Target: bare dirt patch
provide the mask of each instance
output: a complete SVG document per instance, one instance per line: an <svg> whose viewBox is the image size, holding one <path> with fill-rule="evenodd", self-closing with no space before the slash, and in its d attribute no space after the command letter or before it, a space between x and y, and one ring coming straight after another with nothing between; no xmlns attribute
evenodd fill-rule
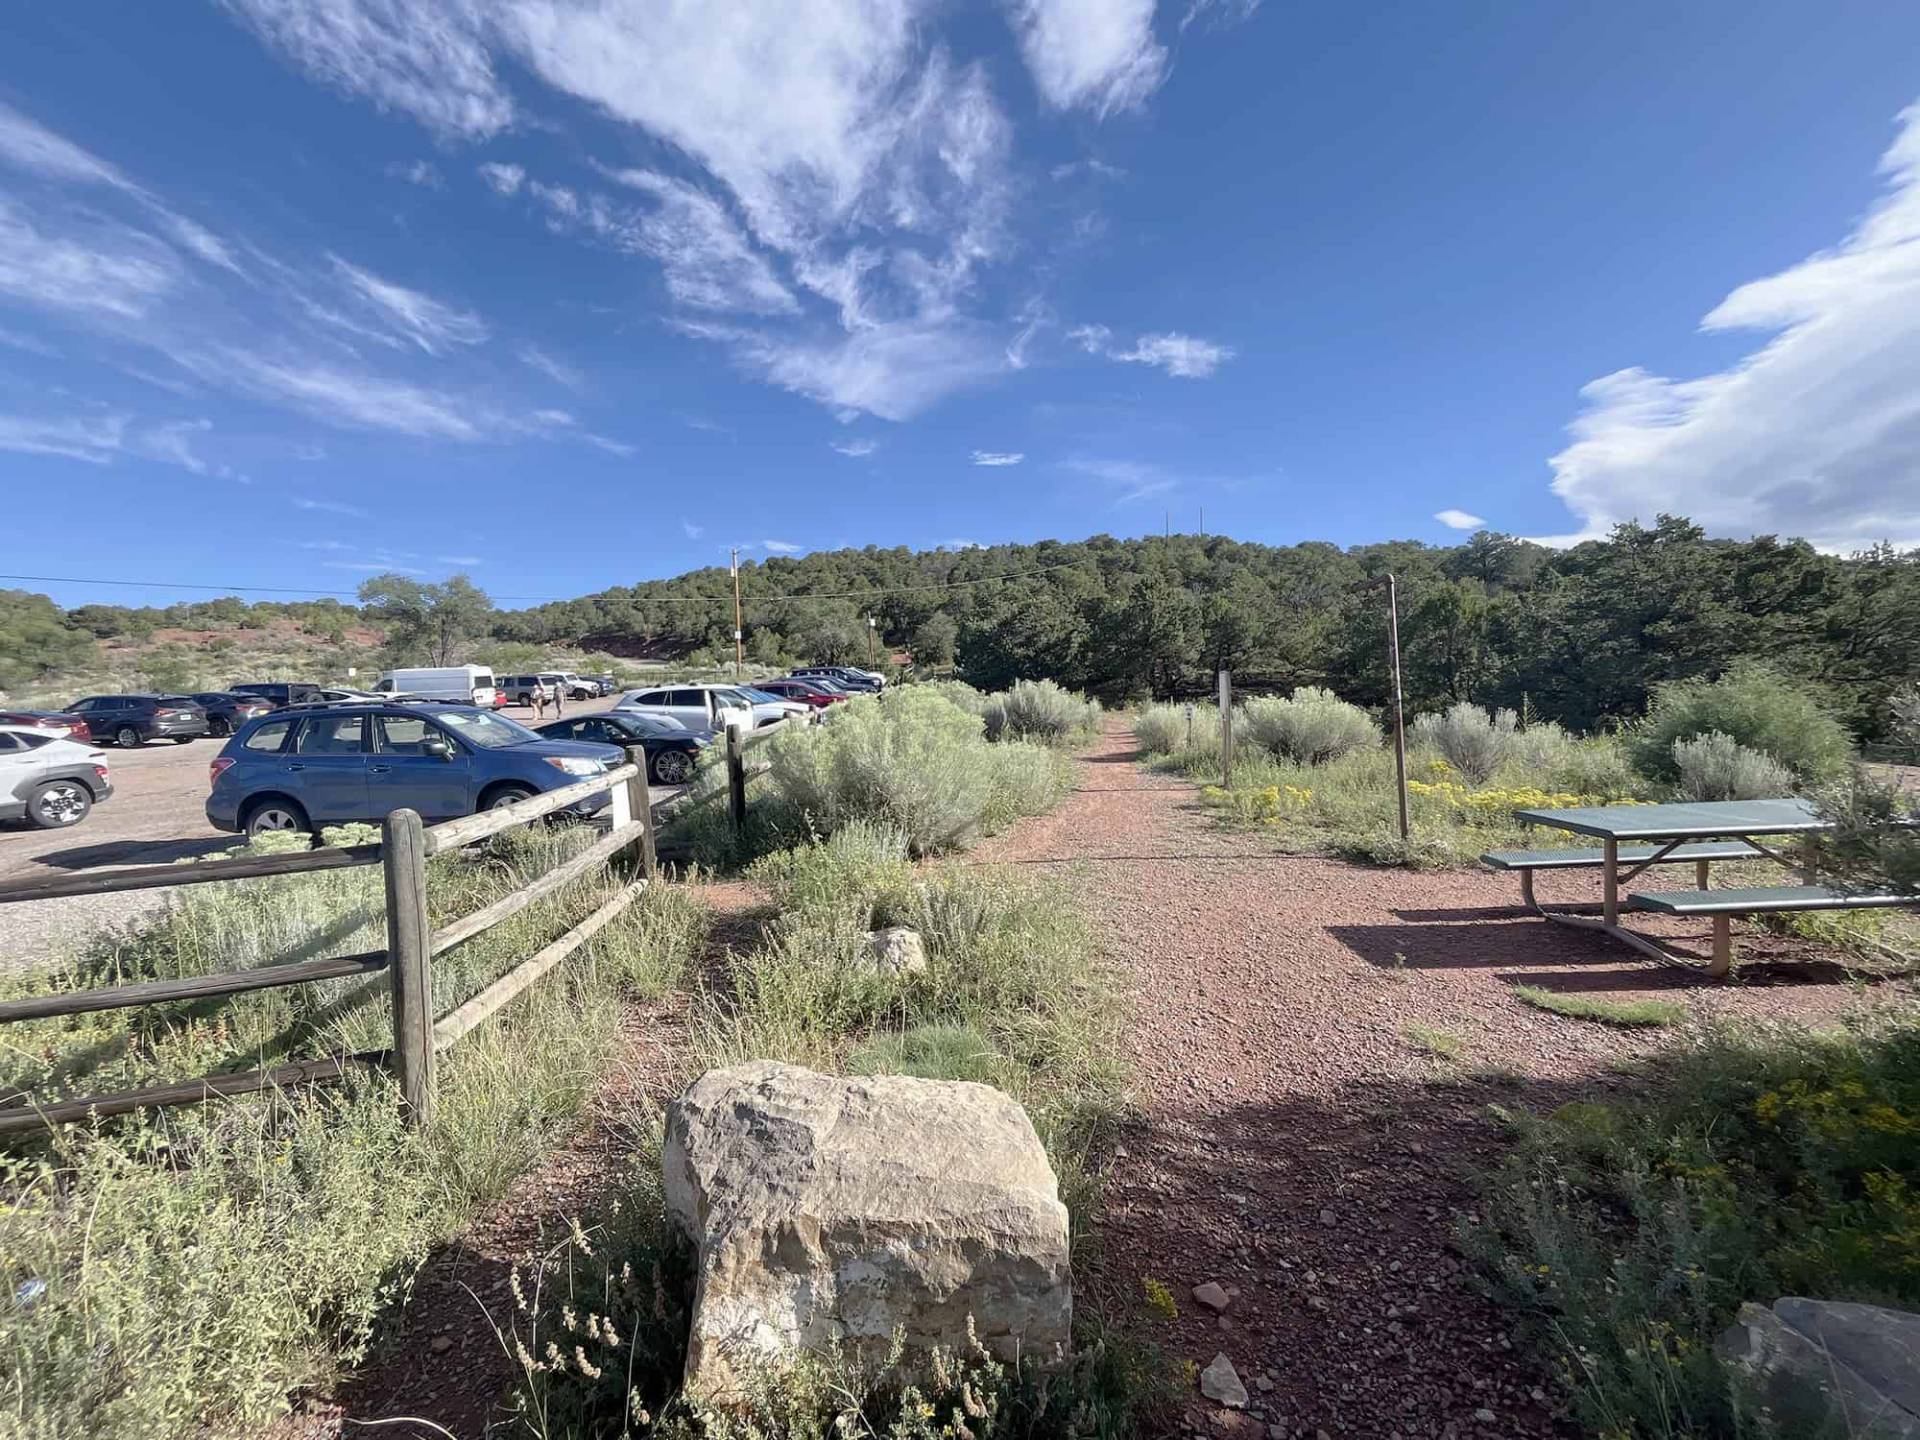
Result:
<svg viewBox="0 0 1920 1440"><path fill-rule="evenodd" d="M1660 1038L1533 1011L1511 995L1510 985L1681 1000L1696 1017L1722 1013L1829 1020L1857 1001L1829 966L1764 963L1768 956L1808 957L1807 945L1754 939L1761 961L1734 983L1704 982L1606 941L1553 926L1521 907L1513 881L1478 871L1416 873L1271 852L1260 840L1219 830L1187 783L1143 769L1120 722L1112 721L1101 744L1081 760L1081 787L1060 810L989 843L977 858L1055 871L1072 885L1132 988L1139 1111L1109 1174L1103 1276L1109 1314L1147 1316L1146 1281L1163 1283L1178 1303L1178 1319L1141 1322L1161 1342L1202 1368L1224 1351L1250 1391L1250 1412L1236 1415L1196 1400L1186 1419L1193 1430L1255 1433L1254 1420L1292 1435L1508 1437L1563 1434L1548 1375L1514 1348L1505 1317L1479 1294L1450 1240L1474 1202L1470 1175L1500 1144L1486 1102L1545 1107L1627 1083L1609 1065L1650 1049ZM1223 1315L1192 1300L1190 1289L1211 1281L1234 1293ZM1572 878L1556 894L1589 899Z"/></svg>

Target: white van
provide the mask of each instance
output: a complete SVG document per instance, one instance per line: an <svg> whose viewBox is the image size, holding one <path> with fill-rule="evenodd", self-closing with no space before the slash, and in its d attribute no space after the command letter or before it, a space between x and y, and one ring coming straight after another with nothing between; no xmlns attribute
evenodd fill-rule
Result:
<svg viewBox="0 0 1920 1440"><path fill-rule="evenodd" d="M446 667L401 669L381 674L374 688L383 695L405 695L492 708L496 705L498 693L496 682L490 667L478 665L463 665Z"/></svg>

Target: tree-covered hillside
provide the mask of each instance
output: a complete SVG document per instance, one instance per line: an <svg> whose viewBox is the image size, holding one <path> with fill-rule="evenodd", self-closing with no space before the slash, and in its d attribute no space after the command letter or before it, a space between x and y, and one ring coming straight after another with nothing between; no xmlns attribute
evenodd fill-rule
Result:
<svg viewBox="0 0 1920 1440"><path fill-rule="evenodd" d="M1112 697L1194 693L1225 665L1247 686L1325 685L1365 705L1386 699L1384 600L1354 587L1389 570L1398 575L1408 701L1423 711L1463 698L1518 708L1585 730L1638 716L1661 681L1719 674L1741 659L1759 658L1818 691L1866 739L1885 732L1890 693L1920 677L1920 553L1881 549L1842 559L1796 541L1711 541L1686 520L1663 518L1652 528L1624 524L1608 539L1557 551L1487 532L1451 548L1402 541L1343 550L1319 541L1280 547L1195 535L916 552L872 547L769 559L742 567L747 654L756 660L860 660L872 615L880 643L989 687L1046 676ZM720 566L519 611L494 611L461 576L443 587L380 576L362 591L363 609L332 602L249 605L231 598L155 611L89 604L65 615L20 591L0 598L0 671L17 678L68 663L73 635L108 637L168 626L261 624L264 616L338 632L346 623L373 624L387 632L394 659L419 664L545 646L636 656L731 655L734 616L729 572Z"/></svg>

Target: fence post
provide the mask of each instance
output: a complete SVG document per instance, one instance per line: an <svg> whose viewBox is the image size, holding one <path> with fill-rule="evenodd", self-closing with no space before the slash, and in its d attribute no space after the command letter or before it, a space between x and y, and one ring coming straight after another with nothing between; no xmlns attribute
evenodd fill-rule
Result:
<svg viewBox="0 0 1920 1440"><path fill-rule="evenodd" d="M626 781L629 810L642 827L639 843L639 873L650 881L656 877L658 866L648 781L648 759L643 745L626 746L627 761L637 767L637 774Z"/></svg>
<svg viewBox="0 0 1920 1440"><path fill-rule="evenodd" d="M1222 745L1223 787L1230 789L1232 784L1233 748L1232 694L1230 671L1223 668L1218 673L1218 707L1220 712Z"/></svg>
<svg viewBox="0 0 1920 1440"><path fill-rule="evenodd" d="M383 824L383 861L394 1033L393 1064L401 1091L403 1114L416 1129L432 1123L434 1104L434 1052L432 1033L430 958L431 931L427 905L425 837L420 814L407 808L389 813Z"/></svg>
<svg viewBox="0 0 1920 1440"><path fill-rule="evenodd" d="M739 729L730 725L726 730L726 761L729 795L728 806L731 835L737 840L743 832L746 818L746 774L744 758L744 748Z"/></svg>

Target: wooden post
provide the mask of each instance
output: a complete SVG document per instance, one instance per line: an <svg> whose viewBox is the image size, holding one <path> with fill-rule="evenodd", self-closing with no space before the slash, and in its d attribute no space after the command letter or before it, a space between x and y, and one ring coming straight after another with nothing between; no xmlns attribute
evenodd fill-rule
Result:
<svg viewBox="0 0 1920 1440"><path fill-rule="evenodd" d="M1710 874L1709 861L1703 858L1696 861L1696 872L1697 888L1702 891L1710 889Z"/></svg>
<svg viewBox="0 0 1920 1440"><path fill-rule="evenodd" d="M1604 840L1603 861L1603 921L1610 927L1618 924L1619 904L1618 869L1618 840L1610 836Z"/></svg>
<svg viewBox="0 0 1920 1440"><path fill-rule="evenodd" d="M1406 754L1401 660L1398 634L1397 583L1395 576L1390 573L1385 577L1389 606L1389 652L1391 673L1399 832L1403 842L1410 839L1410 829L1406 766Z"/></svg>
<svg viewBox="0 0 1920 1440"><path fill-rule="evenodd" d="M731 833L736 839L743 833L746 817L746 772L744 760L744 747L738 727L728 726L726 730L726 762L728 785L728 810Z"/></svg>
<svg viewBox="0 0 1920 1440"><path fill-rule="evenodd" d="M1232 694L1230 671L1223 668L1217 674L1217 696L1221 725L1223 788L1231 789L1233 756Z"/></svg>
<svg viewBox="0 0 1920 1440"><path fill-rule="evenodd" d="M629 810L642 827L639 845L639 874L650 880L656 878L658 866L648 781L648 761L643 745L626 746L628 761L636 766L638 773L626 782Z"/></svg>
<svg viewBox="0 0 1920 1440"><path fill-rule="evenodd" d="M411 809L390 812L383 824L383 855L394 1033L393 1063L401 1092L403 1112L409 1124L420 1128L432 1123L434 1102L434 1051L431 1034L433 1020L430 963L431 932L427 906L425 833L420 815Z"/></svg>

